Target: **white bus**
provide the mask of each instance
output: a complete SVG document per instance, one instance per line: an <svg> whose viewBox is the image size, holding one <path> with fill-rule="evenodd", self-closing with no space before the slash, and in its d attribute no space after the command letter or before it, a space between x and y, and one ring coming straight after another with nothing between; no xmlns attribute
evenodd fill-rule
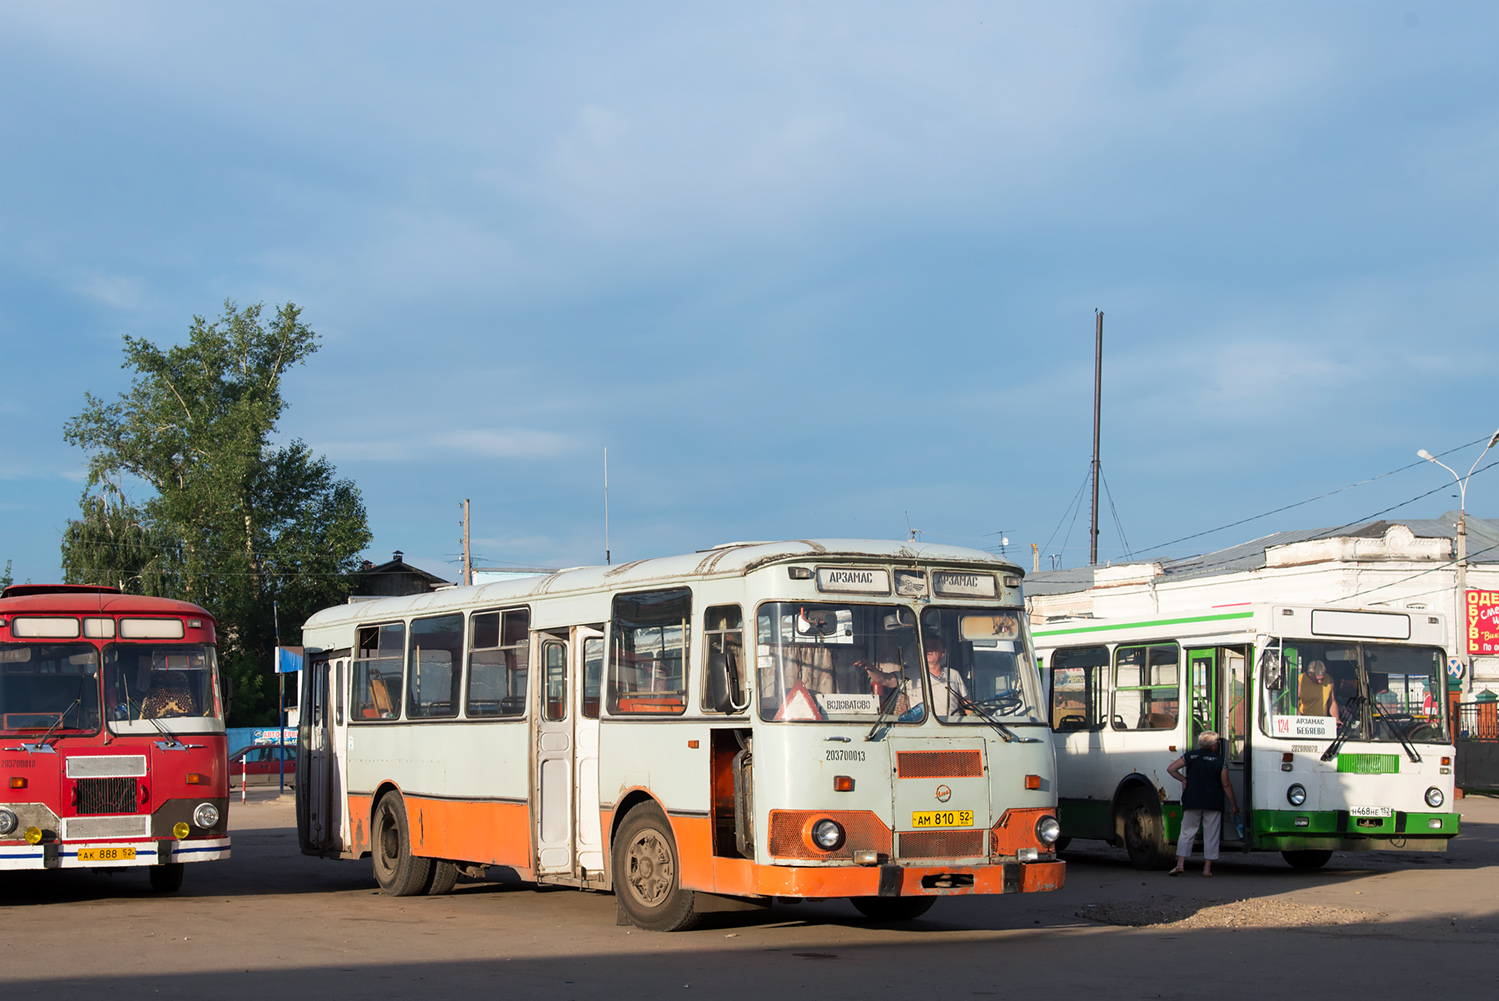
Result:
<svg viewBox="0 0 1499 1001"><path fill-rule="evenodd" d="M303 852L337 858L372 857L376 881L390 894L444 893L460 871L493 865L512 867L526 880L615 892L624 916L643 929L688 928L699 912L740 902L847 897L874 921L919 917L941 895L1041 891L1061 887L1065 869L1051 848L1056 836L1054 758L1021 595L1021 570L982 551L894 543L832 540L731 544L694 554L344 605L317 612L304 626L306 659L297 769L298 824Z"/></svg>
<svg viewBox="0 0 1499 1001"><path fill-rule="evenodd" d="M1035 628L1038 652L1050 693L1050 718L1058 761L1062 845L1072 838L1101 839L1124 846L1139 869L1169 865L1181 818L1180 785L1166 774L1167 767L1208 728L1222 734L1236 796L1244 812L1242 833L1225 823L1224 844L1228 850L1278 850L1294 868L1319 868L1338 850L1442 851L1458 832L1459 815L1452 810L1454 749L1448 724L1442 618L1422 611L1370 610L1248 603L1132 620L1059 617Z"/></svg>

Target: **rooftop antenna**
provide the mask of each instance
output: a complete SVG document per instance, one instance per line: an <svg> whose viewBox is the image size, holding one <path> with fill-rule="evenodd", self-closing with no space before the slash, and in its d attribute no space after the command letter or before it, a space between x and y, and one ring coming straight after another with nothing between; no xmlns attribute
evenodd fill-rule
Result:
<svg viewBox="0 0 1499 1001"><path fill-rule="evenodd" d="M1103 336L1103 312L1095 308L1096 320L1095 359L1095 379L1092 474L1092 504L1090 534L1090 565L1097 565L1099 532L1098 525L1100 466L1101 369Z"/></svg>
<svg viewBox="0 0 1499 1001"><path fill-rule="evenodd" d="M908 531L908 541L916 542L918 537L922 530L912 528L910 522L908 509L905 514Z"/></svg>
<svg viewBox="0 0 1499 1001"><path fill-rule="evenodd" d="M999 540L999 555L1006 555L1006 548L1008 544L1008 539L1004 534L1003 530L993 533L988 533L988 537L998 536Z"/></svg>
<svg viewBox="0 0 1499 1001"><path fill-rule="evenodd" d="M611 556L609 534L608 497L608 480L607 445L604 450L603 478L604 500L604 521L606 566L611 564Z"/></svg>

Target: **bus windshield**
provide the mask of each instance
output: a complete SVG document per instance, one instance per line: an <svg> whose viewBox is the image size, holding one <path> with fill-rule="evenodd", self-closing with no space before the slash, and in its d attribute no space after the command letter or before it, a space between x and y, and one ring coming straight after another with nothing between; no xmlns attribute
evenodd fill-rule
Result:
<svg viewBox="0 0 1499 1001"><path fill-rule="evenodd" d="M1262 717L1263 731L1272 736L1333 740L1342 727L1349 739L1357 741L1383 741L1448 742L1442 693L1443 654L1438 648L1355 642L1311 642L1286 640L1265 652L1268 669L1261 669L1267 690Z"/></svg>
<svg viewBox="0 0 1499 1001"><path fill-rule="evenodd" d="M38 736L49 731L56 733L96 732L99 725L98 652L92 645L84 643L0 644L0 730L7 734L24 733Z"/></svg>
<svg viewBox="0 0 1499 1001"><path fill-rule="evenodd" d="M760 715L766 721L822 721L871 722L882 714L906 724L924 719L920 661L915 615L908 606L788 602L762 603L757 612L757 669Z"/></svg>
<svg viewBox="0 0 1499 1001"><path fill-rule="evenodd" d="M1034 658L1021 609L988 609L928 607L921 615L924 656L933 705L940 721L950 723L983 724L996 717L1006 723L1044 723Z"/></svg>
<svg viewBox="0 0 1499 1001"><path fill-rule="evenodd" d="M113 644L104 649L104 681L106 713L115 730L135 730L133 722L175 718L217 718L221 716L216 683L216 658L213 646L173 644Z"/></svg>

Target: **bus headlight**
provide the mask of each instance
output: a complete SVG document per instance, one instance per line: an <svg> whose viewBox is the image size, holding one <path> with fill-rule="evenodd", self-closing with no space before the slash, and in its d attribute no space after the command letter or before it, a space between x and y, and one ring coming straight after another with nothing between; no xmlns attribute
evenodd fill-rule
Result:
<svg viewBox="0 0 1499 1001"><path fill-rule="evenodd" d="M1294 806L1300 806L1305 803L1307 796L1306 790L1301 784L1297 783L1290 786L1287 790L1286 796L1289 803Z"/></svg>
<svg viewBox="0 0 1499 1001"><path fill-rule="evenodd" d="M1445 801L1445 797L1442 791L1436 787L1429 787L1424 796L1426 804L1433 808L1441 807Z"/></svg>
<svg viewBox="0 0 1499 1001"><path fill-rule="evenodd" d="M1060 824L1055 817L1047 815L1040 818L1035 825L1035 832L1038 839L1044 844L1049 846L1055 844L1060 836Z"/></svg>
<svg viewBox="0 0 1499 1001"><path fill-rule="evenodd" d="M220 811L214 804L205 802L200 804L195 808L192 818L195 825L203 829L209 829L215 826L220 818Z"/></svg>
<svg viewBox="0 0 1499 1001"><path fill-rule="evenodd" d="M7 836L13 833L16 829L18 825L18 819L16 815L8 809L0 808L0 836Z"/></svg>
<svg viewBox="0 0 1499 1001"><path fill-rule="evenodd" d="M813 827L811 833L813 842L823 851L834 851L842 845L844 840L844 830L837 822L830 819L819 820Z"/></svg>

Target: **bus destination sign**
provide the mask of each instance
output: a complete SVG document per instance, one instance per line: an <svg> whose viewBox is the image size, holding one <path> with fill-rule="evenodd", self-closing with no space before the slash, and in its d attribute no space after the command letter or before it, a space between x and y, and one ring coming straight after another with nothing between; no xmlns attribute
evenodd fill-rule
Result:
<svg viewBox="0 0 1499 1001"><path fill-rule="evenodd" d="M822 567L817 570L817 587L820 592L875 594L885 595L890 593L890 581L889 572L882 568L862 568Z"/></svg>
<svg viewBox="0 0 1499 1001"><path fill-rule="evenodd" d="M997 596L997 580L994 574L950 571L935 571L933 575L933 584L936 595L944 597L963 597L992 598Z"/></svg>

